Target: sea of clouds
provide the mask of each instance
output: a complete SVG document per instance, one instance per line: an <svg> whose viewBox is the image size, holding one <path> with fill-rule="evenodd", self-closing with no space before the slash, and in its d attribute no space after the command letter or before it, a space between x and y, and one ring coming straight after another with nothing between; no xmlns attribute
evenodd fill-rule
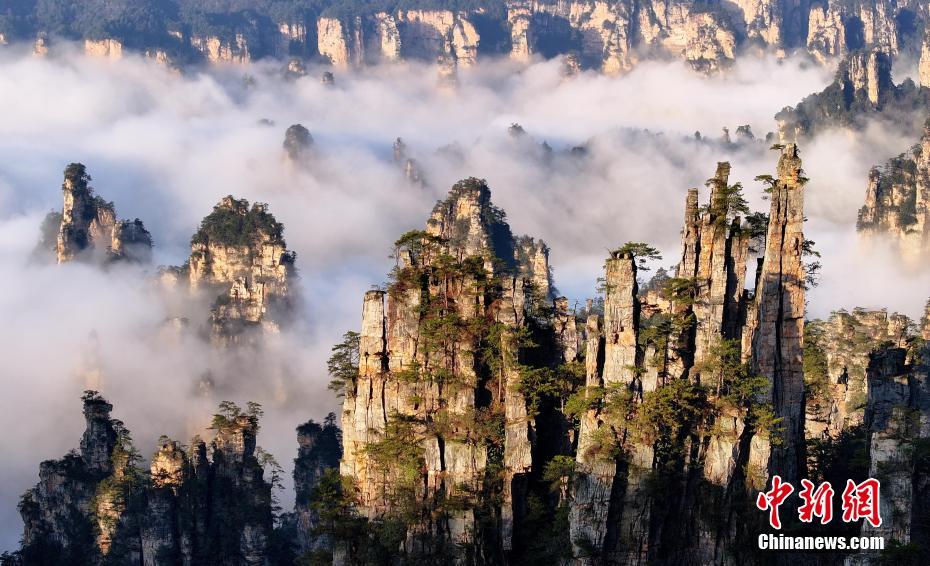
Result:
<svg viewBox="0 0 930 566"><path fill-rule="evenodd" d="M664 252L663 266L676 264L685 193L713 175L717 161L729 160L755 209L768 210L755 175L773 172L777 156L763 141L735 146L693 140L695 130L715 141L723 128L748 124L759 138L776 129L772 115L831 82L832 71L797 60L744 59L725 75L707 79L679 63L646 63L622 78L588 73L566 80L557 61L520 66L504 61L459 71L457 89L440 87L434 67L406 64L336 74L335 86L322 85L319 67L300 80L285 80L278 62L181 74L137 58L103 61L65 53L43 59L9 48L0 50L0 395L0 455L0 549L14 548L23 529L14 505L23 491L36 482L39 462L77 447L83 426L78 395L90 385L103 391L147 457L161 433L184 440L204 431L218 400L260 401L266 413L259 442L290 471L297 424L338 410L338 399L326 390L328 350L346 330L358 328L363 291L385 282L392 242L404 231L422 227L431 209L455 181L468 176L485 177L514 231L546 240L558 289L575 302L592 296L608 249L630 240L651 242ZM61 172L69 162L84 162L99 195L115 203L120 218L141 218L154 236L156 264L181 265L188 257L190 235L225 194L265 202L284 225L288 247L298 253L300 310L297 322L252 359L223 360L197 339L164 337L163 320L183 313L176 302L161 300L151 281L152 269L124 268L105 271L83 264L43 265L30 261L43 215L61 207ZM807 233L823 254L821 284L809 294L809 316L821 317L838 308L886 306L916 317L930 293L927 274L905 271L880 246L862 249L855 235L856 212L863 202L868 169L916 142L876 126L859 133L831 131L801 147L807 177ZM313 154L299 167L283 158L284 129L297 122L307 127L315 139ZM410 184L392 157L392 141L403 137L427 184ZM515 137L507 132L512 122L521 124L527 135ZM286 508L292 499L287 490L280 495Z"/></svg>

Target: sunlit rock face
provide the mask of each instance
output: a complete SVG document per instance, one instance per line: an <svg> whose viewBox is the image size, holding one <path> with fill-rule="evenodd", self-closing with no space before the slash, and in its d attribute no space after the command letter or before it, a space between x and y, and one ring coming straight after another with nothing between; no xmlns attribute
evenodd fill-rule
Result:
<svg viewBox="0 0 930 566"><path fill-rule="evenodd" d="M811 94L794 106L785 108L776 114L779 137L782 143L808 139L832 128L848 128L861 131L874 121L882 122L902 133L919 136L921 123L930 114L927 110L930 105L930 90L918 87L912 80L907 79L896 85L892 79L892 57L887 51L877 49L852 52L840 62L833 83L820 92Z"/></svg>
<svg viewBox="0 0 930 566"><path fill-rule="evenodd" d="M873 167L869 173L865 202L859 212L857 228L865 239L890 239L908 265L918 268L930 253L930 226L927 218L930 213L930 184L930 127L925 125L924 133L919 142L908 151L893 158L880 167Z"/></svg>
<svg viewBox="0 0 930 566"><path fill-rule="evenodd" d="M358 486L358 511L369 518L388 516L407 504L439 513L440 520L409 525L405 555L470 557L472 552L499 552L513 547L527 474L533 470L534 432L537 426L519 384L521 376L517 363L526 348L519 337L535 325L529 310L550 302L546 247L528 238L515 240L501 210L491 204L489 187L479 179L465 179L454 186L446 199L436 204L424 230L407 233L396 244L397 269L387 290L370 290L364 297L359 347L360 374L346 385L342 416L344 448L340 471ZM490 488L489 465L501 470L504 480L500 503L494 503L501 522L478 522L478 502L466 494ZM451 511L442 503L449 498L462 499L464 506ZM554 334L548 325L538 331L554 342ZM499 423L493 432L483 427L490 422ZM491 355L502 360L489 366Z"/></svg>
<svg viewBox="0 0 930 566"><path fill-rule="evenodd" d="M103 264L115 261L125 261L147 263L151 261L152 239L141 220L117 220L114 204L99 197L88 183L92 180L83 164L73 163L65 169L63 186L63 207L61 212L52 212L46 218L41 229L41 238L36 251L37 255L44 256L52 249L52 233L57 231L54 243L54 254L59 264L77 260Z"/></svg>
<svg viewBox="0 0 930 566"><path fill-rule="evenodd" d="M94 16L78 9L65 38L83 42L85 52L93 57L119 59L132 50L169 65L190 64L238 65L266 58L313 60L318 57L340 68L406 60L435 61L444 54L464 68L484 58L507 56L520 61L576 54L584 67L611 74L627 72L643 60L673 58L683 60L700 72L716 72L730 65L741 53L765 51L782 56L793 51L805 51L825 65L860 49L875 49L916 58L921 50L924 10L913 2L876 1L864 3L827 3L786 0L742 0L730 3L662 2L654 0L573 0L555 3L526 0L507 0L496 8L431 6L395 7L291 6L287 9L258 6L244 11L234 7L212 6L190 14L183 11L173 17L157 12L147 17L116 7L112 16L122 26L105 32L82 23ZM44 12L25 6L8 33L4 32L4 42L41 39L35 50L40 54L48 51L47 37L61 35L60 27Z"/></svg>
<svg viewBox="0 0 930 566"><path fill-rule="evenodd" d="M277 332L281 323L288 320L291 313L290 281L293 276L295 254L287 250L283 235L283 226L267 211L267 205L260 203L253 204L227 196L216 205L212 213L205 218L191 240L192 252L186 267L191 289L204 291L216 296L211 315L213 337L222 343L235 342L241 337L246 338L254 330Z"/></svg>
<svg viewBox="0 0 930 566"><path fill-rule="evenodd" d="M639 243L630 243L612 252L605 265L603 313L594 312L587 318L585 355L587 410L580 415L569 523L574 556L582 564L638 564L657 556L708 563L724 562L739 552L738 533L754 521L731 506L733 521L709 519L703 495L709 490L719 494L757 489L771 473L798 476L804 442L803 385L801 364L804 284L804 270L800 252L803 239L803 191L797 147L784 147L775 175L769 178L773 194L770 214L743 219L738 186L729 184L730 164L719 162L715 175L708 180L709 203L701 206L697 189L688 190L685 206L681 259L674 277L667 275L639 289L637 254L650 253ZM643 422L654 408L668 402L683 409L694 394L694 418L680 412L674 425L662 417L652 424ZM754 293L744 290L746 269L752 241L760 257ZM757 411L772 411L785 426L776 430L762 428L754 416ZM733 396L740 380L753 381L753 393L739 401ZM675 483L682 477L700 478L700 489ZM663 537L662 532L693 532L694 537ZM670 515L664 512L670 504L686 511ZM656 491L654 481L666 486Z"/></svg>
<svg viewBox="0 0 930 566"><path fill-rule="evenodd" d="M85 40L84 47L85 53L90 56L111 59L121 59L123 55L123 46L120 41L113 39L103 39L101 40Z"/></svg>
<svg viewBox="0 0 930 566"><path fill-rule="evenodd" d="M884 343L903 348L911 338L910 333L912 322L906 316L881 310L858 309L831 313L828 319L809 321L805 326L805 381L807 394L805 435L809 438L835 437L864 423L869 383L867 376L870 356L877 346Z"/></svg>
<svg viewBox="0 0 930 566"><path fill-rule="evenodd" d="M760 267L753 311L755 327L751 333L752 368L769 380L774 413L783 423L780 441L772 443L769 472L781 474L788 481L798 481L805 467L803 462L804 430L803 337L806 278L802 256L804 237L803 189L805 181L802 177L801 160L796 146L792 144L784 148L777 167L778 178L773 185L765 252Z"/></svg>

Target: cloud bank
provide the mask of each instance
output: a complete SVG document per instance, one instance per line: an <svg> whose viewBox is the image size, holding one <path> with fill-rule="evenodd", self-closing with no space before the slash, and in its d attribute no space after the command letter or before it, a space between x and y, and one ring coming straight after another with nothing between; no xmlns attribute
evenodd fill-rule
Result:
<svg viewBox="0 0 930 566"><path fill-rule="evenodd" d="M267 411L259 441L288 469L295 450L294 427L309 418L320 419L339 404L326 390L325 359L343 331L358 327L363 292L386 279L391 243L404 231L422 227L434 202L460 177L485 177L515 232L547 241L558 288L574 301L591 296L607 250L629 240L648 241L664 250L666 266L676 262L685 193L712 175L717 161L730 160L755 209L766 210L755 175L774 171L776 155L764 142L734 146L693 141L694 131L719 138L721 128L749 124L759 137L775 129L774 112L827 85L832 73L794 60L746 59L724 77L705 79L677 63L646 63L624 78L587 73L565 81L556 62L540 62L524 67L502 62L460 72L457 90L438 88L435 68L408 64L337 74L335 87L319 83L320 68L298 81L282 80L279 66L271 63L179 75L142 60L103 61L74 56L40 59L10 50L0 50L0 333L3 467L0 485L0 548L14 548L22 528L14 503L35 481L39 462L77 446L82 426L78 396L84 387L95 385L112 401L146 457L161 433L184 440L203 431L218 400L261 401ZM187 259L190 236L215 203L226 194L265 202L284 225L288 247L298 252L300 315L295 327L271 341L266 351L253 359L224 360L209 353L197 339L176 339L162 331L164 318L181 314L176 303L158 299L144 269L129 268L105 272L81 265L43 266L28 263L43 214L61 207L61 174L66 163L85 162L99 195L115 202L119 217L142 218L156 240L155 263L178 265ZM808 231L824 255L822 285L809 295L812 317L843 307L882 304L914 315L930 293L925 275L899 273L892 258L857 250L853 224L864 194L867 167L904 150L912 141L874 127L861 136L831 131L801 149L808 175ZM313 155L302 168L286 162L280 149L286 127L303 123L316 139ZM423 187L409 183L392 159L391 143L400 135L429 183ZM506 129L516 121L528 134L514 138ZM200 384L209 378L219 385L206 395Z"/></svg>

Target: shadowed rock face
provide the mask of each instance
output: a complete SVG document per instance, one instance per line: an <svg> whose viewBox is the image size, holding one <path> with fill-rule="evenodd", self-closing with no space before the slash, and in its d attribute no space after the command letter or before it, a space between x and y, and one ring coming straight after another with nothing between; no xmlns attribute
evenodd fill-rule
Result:
<svg viewBox="0 0 930 566"><path fill-rule="evenodd" d="M316 491L324 474L331 471L338 471L339 463L342 453L341 432L335 422L336 416L331 412L321 425L311 420L297 427L298 455L294 461L295 509L297 533L297 545L299 554L316 551L332 550L332 540L316 534L319 521L319 514L312 503L317 496Z"/></svg>
<svg viewBox="0 0 930 566"><path fill-rule="evenodd" d="M289 160L294 163L299 163L303 161L310 155L314 142L313 138L309 131L302 124L296 124L291 126L286 130L283 148Z"/></svg>
<svg viewBox="0 0 930 566"><path fill-rule="evenodd" d="M887 343L903 348L911 338L909 332L912 322L905 316L883 310L854 309L850 312L844 311L833 312L826 321L813 320L805 325L805 358L806 412L805 433L808 438L836 437L846 431L863 424L868 394L867 370L870 356L878 344Z"/></svg>
<svg viewBox="0 0 930 566"><path fill-rule="evenodd" d="M869 456L868 476L881 480L880 505L882 524L877 527L865 522L861 525L862 536L881 536L904 545L910 545L918 552L926 552L924 542L930 534L927 524L929 496L927 489L928 460L926 449L930 436L930 351L926 343L918 343L919 347L902 348L886 342L877 346L870 355L866 373L867 379L868 399L865 409L865 426L868 434ZM853 557L852 565L878 564L882 557L878 553L863 553ZM921 326L921 335L930 332L925 318Z"/></svg>
<svg viewBox="0 0 930 566"><path fill-rule="evenodd" d="M87 427L81 440L80 453L42 463L39 484L24 495L20 508L25 525L21 555L22 564L78 563L83 564L113 563L146 565L185 564L262 565L276 558L268 545L272 535L272 508L271 487L263 477L263 465L256 457L257 416L249 413L228 414L214 419L215 435L208 460L206 443L195 437L188 449L165 437L151 459L151 477L143 477L127 431L121 422L110 417L112 406L95 392L88 392L83 399Z"/></svg>

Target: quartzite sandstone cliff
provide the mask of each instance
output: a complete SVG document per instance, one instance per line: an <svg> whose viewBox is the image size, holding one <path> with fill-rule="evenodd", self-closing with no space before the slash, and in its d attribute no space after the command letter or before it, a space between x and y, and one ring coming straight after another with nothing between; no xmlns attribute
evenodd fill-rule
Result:
<svg viewBox="0 0 930 566"><path fill-rule="evenodd" d="M524 61L536 55L548 58L572 54L586 67L613 73L629 70L639 61L655 57L680 58L700 70L711 71L729 65L740 52L764 49L781 54L794 50L805 51L824 62L862 48L877 48L894 55L904 52L916 58L921 52L926 9L914 0L841 3L796 2L788 0L750 0L733 3L661 2L650 0L578 0L552 3L521 0L511 0L479 7L465 4L411 9L389 6L280 6L248 10L204 8L171 16L157 13L147 20L134 13L81 14L65 25L26 5L14 7L5 20L0 21L4 42L41 40L43 52L48 50L48 38L61 36L83 40L86 53L93 56L118 58L131 49L164 64L178 64L199 60L219 64L236 64L264 57L319 57L341 67L405 59L433 61L445 56L458 65L473 65L480 57L505 56ZM103 33L109 18L120 21L119 32ZM85 21L97 21L98 27L88 26Z"/></svg>

